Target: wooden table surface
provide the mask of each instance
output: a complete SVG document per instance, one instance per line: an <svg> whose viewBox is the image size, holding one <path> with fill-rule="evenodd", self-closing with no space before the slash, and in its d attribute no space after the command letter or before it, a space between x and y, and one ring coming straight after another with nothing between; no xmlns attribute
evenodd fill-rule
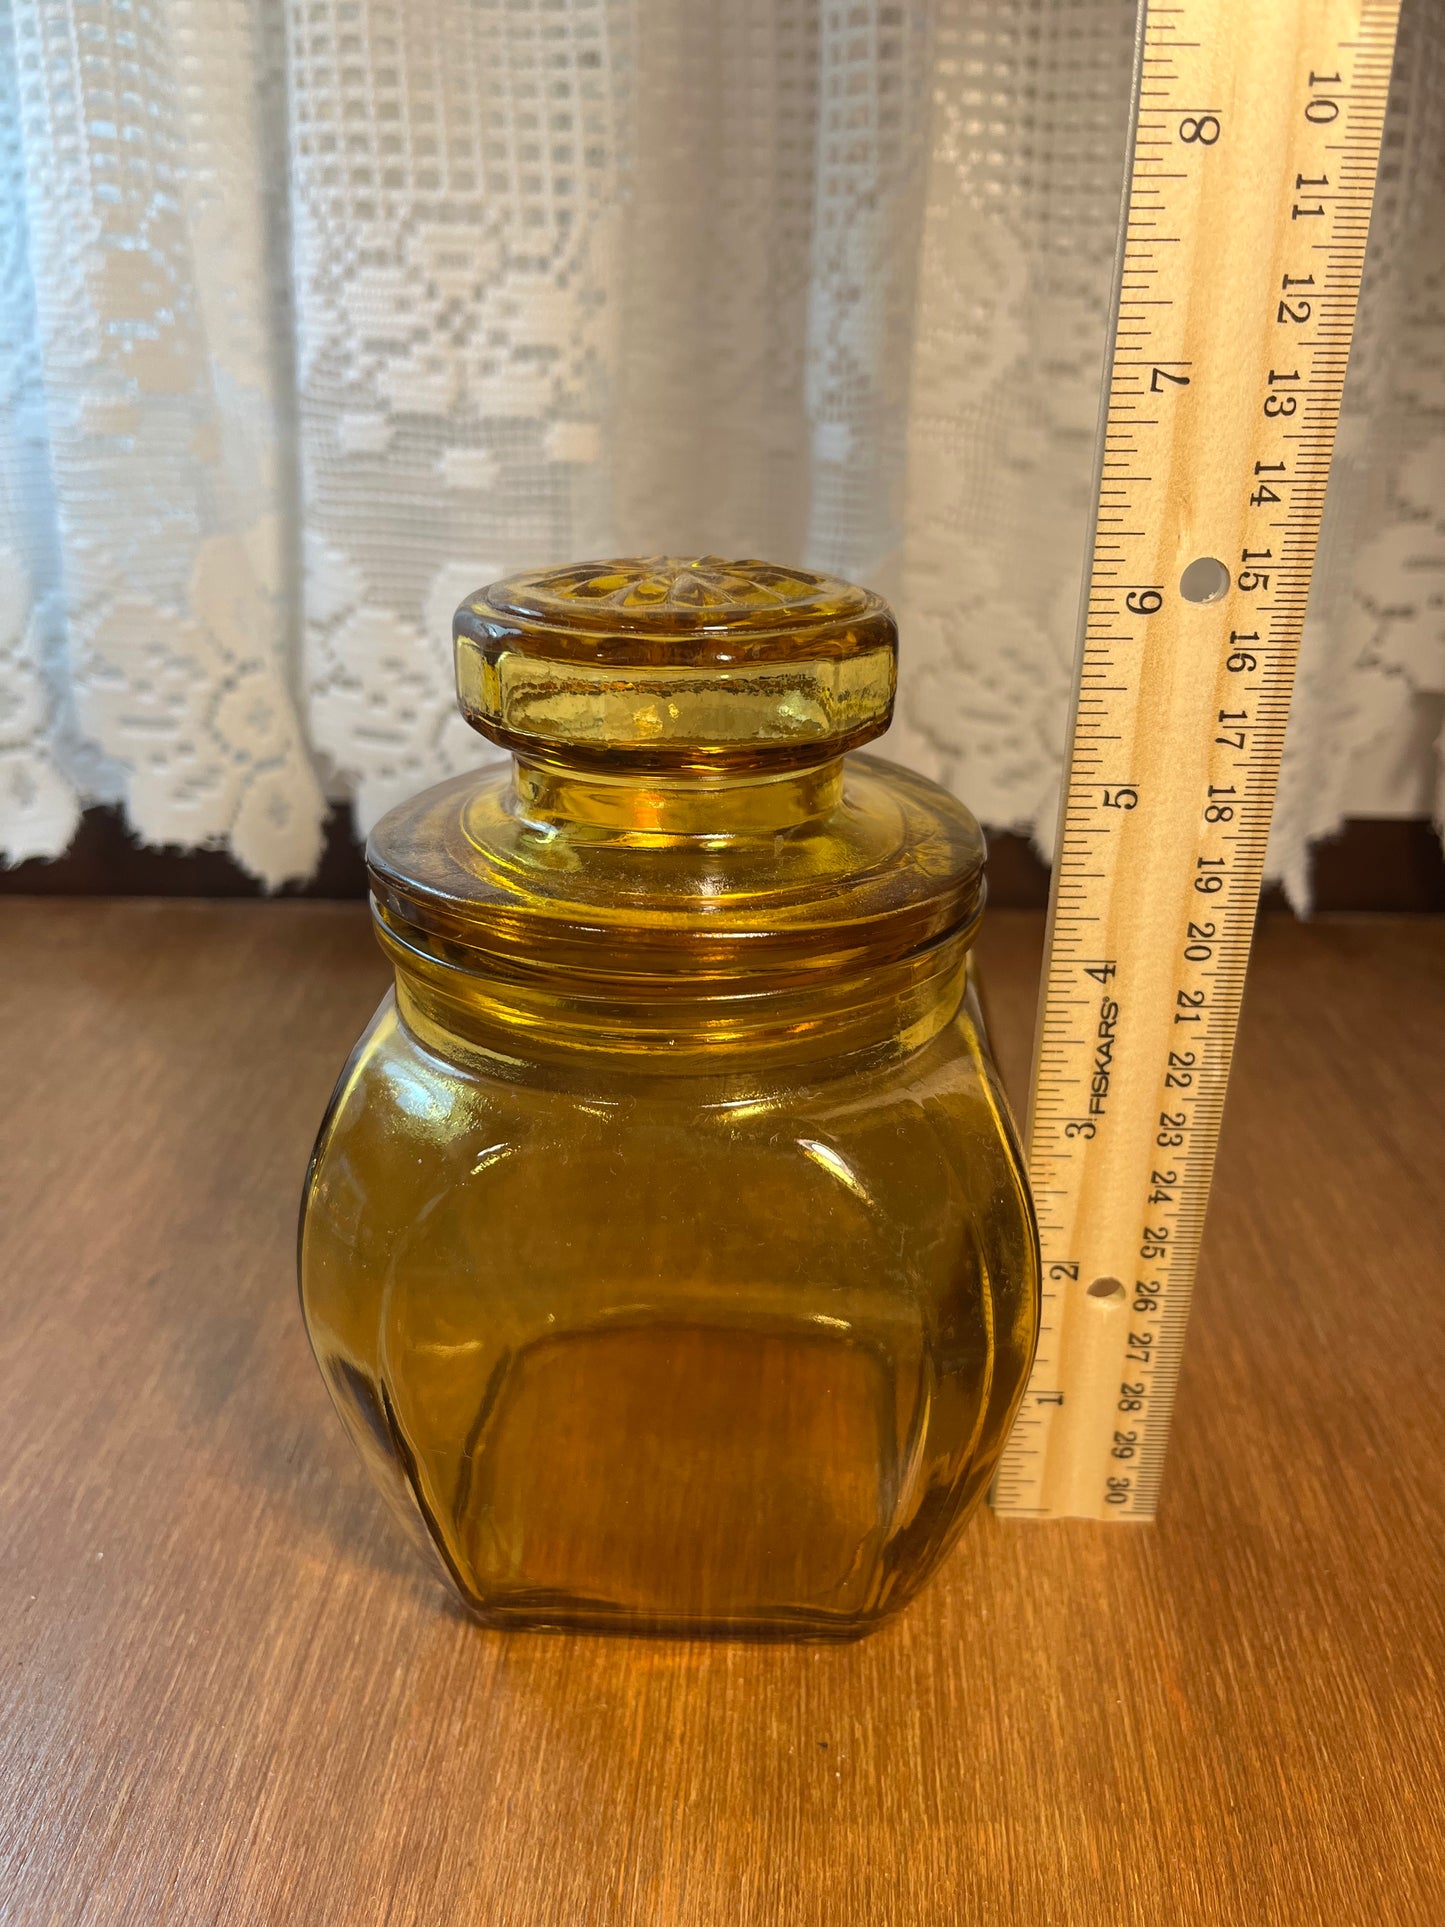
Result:
<svg viewBox="0 0 1445 1927"><path fill-rule="evenodd" d="M897 1623L842 1649L485 1633L463 1619L395 1537L329 1409L298 1319L292 1269L297 1188L331 1081L385 982L359 906L11 900L0 907L0 1191L5 1257L0 1409L5 1441L0 1580L0 1919L7 1923L453 1927L1049 1927L1303 1927L1445 1922L1441 1699L1445 1321L1440 1212L1445 920L1265 924L1257 952L1160 1519L1156 1526L973 1523L936 1584ZM986 931L988 990L1000 1053L1018 1090L1032 1021L1040 920L1000 913Z"/></svg>

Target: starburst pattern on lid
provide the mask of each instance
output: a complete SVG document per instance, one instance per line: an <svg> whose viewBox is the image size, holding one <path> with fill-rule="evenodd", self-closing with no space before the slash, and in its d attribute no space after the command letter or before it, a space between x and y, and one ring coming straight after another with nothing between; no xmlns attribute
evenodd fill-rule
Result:
<svg viewBox="0 0 1445 1927"><path fill-rule="evenodd" d="M714 556L691 559L657 556L585 563L516 575L487 588L473 603L475 610L563 626L626 632L647 629L683 634L716 629L789 632L848 625L887 613L879 597L844 581L755 559L729 560Z"/></svg>

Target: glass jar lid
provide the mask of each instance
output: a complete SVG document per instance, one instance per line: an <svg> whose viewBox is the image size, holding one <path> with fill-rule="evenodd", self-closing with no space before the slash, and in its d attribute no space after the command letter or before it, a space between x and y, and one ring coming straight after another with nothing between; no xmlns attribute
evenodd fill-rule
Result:
<svg viewBox="0 0 1445 1927"><path fill-rule="evenodd" d="M887 730L896 683L897 630L891 611L878 595L837 579L758 561L648 557L519 574L492 585L461 605L454 622L459 700L467 719L490 739L520 754L607 770L714 771L793 768L856 748Z"/></svg>
<svg viewBox="0 0 1445 1927"><path fill-rule="evenodd" d="M893 614L877 594L801 570L712 558L602 562L513 577L469 597L455 617L458 694L468 719L517 761L455 778L395 808L374 829L366 852L382 942L405 970L476 979L499 1009L532 1010L534 1029L586 1031L580 1012L597 1011L597 1034L623 1035L622 1009L640 1036L668 1026L727 1039L754 1006L801 998L806 1022L825 1029L863 972L898 971L922 982L937 946L968 940L982 906L983 836L968 809L932 781L853 750L886 730L894 698L897 638Z"/></svg>

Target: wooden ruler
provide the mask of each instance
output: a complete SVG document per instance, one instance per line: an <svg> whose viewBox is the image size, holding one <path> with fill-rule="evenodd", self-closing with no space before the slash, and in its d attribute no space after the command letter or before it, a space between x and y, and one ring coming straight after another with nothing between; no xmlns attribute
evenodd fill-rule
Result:
<svg viewBox="0 0 1445 1927"><path fill-rule="evenodd" d="M1029 1157L1044 1256L1044 1310L1036 1367L995 1483L994 1505L1004 1515L1142 1519L1154 1514L1256 913L1281 751L1356 310L1397 24L1398 0L1182 0L1145 9L1094 529L1036 1056Z"/></svg>

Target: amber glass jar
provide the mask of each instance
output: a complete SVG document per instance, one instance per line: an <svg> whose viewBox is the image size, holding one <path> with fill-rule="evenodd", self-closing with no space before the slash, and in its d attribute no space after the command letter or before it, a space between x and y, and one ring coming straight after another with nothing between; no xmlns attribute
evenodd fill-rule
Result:
<svg viewBox="0 0 1445 1927"><path fill-rule="evenodd" d="M301 1291L309 1333L334 1402L378 1484L487 1623L822 1637L859 1634L905 1603L936 1566L989 1479L1031 1364L1039 1302L1036 1236L1020 1156L968 979L981 908L983 840L968 810L931 782L853 750L887 728L895 680L896 627L879 598L804 571L712 559L609 562L514 578L476 595L455 618L458 685L464 713L514 761L440 785L387 815L367 848L376 926L396 981L346 1067L323 1124L302 1204Z"/></svg>

